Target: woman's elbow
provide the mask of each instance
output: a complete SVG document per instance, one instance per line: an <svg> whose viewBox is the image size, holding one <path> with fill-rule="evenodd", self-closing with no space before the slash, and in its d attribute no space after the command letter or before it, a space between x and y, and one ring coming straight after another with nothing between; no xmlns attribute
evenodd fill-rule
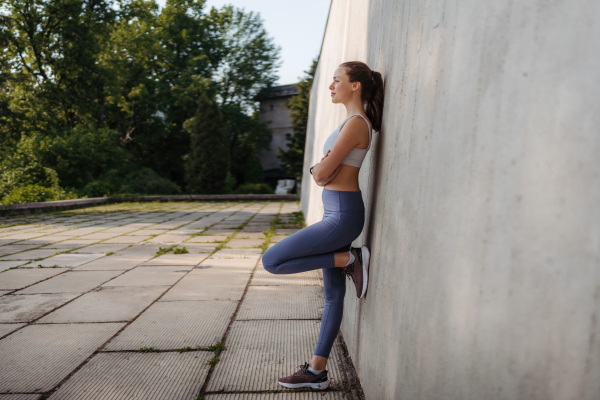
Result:
<svg viewBox="0 0 600 400"><path fill-rule="evenodd" d="M325 186L326 182L327 184L326 177L322 176L322 174L318 172L313 172L313 178L315 182L318 186Z"/></svg>

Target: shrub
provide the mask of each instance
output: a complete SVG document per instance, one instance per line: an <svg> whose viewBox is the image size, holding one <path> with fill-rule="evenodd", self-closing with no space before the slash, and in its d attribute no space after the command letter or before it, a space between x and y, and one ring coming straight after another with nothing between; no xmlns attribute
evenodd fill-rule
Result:
<svg viewBox="0 0 600 400"><path fill-rule="evenodd" d="M56 200L60 200L78 198L75 194L67 192L60 188L52 187L46 187L35 184L30 184L25 186L16 188L2 198L1 204L12 204L29 203Z"/></svg>

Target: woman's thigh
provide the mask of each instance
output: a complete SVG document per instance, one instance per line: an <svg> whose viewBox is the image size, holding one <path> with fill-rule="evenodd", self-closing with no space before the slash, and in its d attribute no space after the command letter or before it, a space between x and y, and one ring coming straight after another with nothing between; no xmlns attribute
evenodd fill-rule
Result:
<svg viewBox="0 0 600 400"><path fill-rule="evenodd" d="M335 252L348 246L361 232L363 223L362 218L344 216L341 218L328 218L307 227L285 238L267 250L263 256L263 262L272 265L276 265L291 259L320 254Z"/></svg>

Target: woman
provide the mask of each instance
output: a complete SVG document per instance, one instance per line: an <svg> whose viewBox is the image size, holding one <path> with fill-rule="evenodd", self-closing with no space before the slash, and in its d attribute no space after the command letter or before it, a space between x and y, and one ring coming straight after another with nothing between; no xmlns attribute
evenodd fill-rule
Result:
<svg viewBox="0 0 600 400"><path fill-rule="evenodd" d="M329 87L333 103L344 105L348 116L326 141L321 161L309 169L316 184L324 187L322 195L324 206L323 220L297 232L277 243L263 254L263 264L266 270L275 274L291 274L322 268L326 303L324 308L318 342L310 363L306 363L296 373L278 380L279 384L287 388L310 387L314 389L325 389L330 385L326 369L328 357L341 324L345 291L345 276L351 278L355 285L357 297L362 298L366 293L368 278L369 252L366 246L354 249L351 244L362 232L364 221L364 206L358 180L359 169L371 143L372 128L379 131L381 126L384 91L382 76L361 62L345 62L334 71L333 81Z"/></svg>

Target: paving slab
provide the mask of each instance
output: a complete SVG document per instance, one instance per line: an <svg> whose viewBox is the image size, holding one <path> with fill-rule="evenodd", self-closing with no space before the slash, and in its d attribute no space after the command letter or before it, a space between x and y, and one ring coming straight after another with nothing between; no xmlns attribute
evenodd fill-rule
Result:
<svg viewBox="0 0 600 400"><path fill-rule="evenodd" d="M215 268L215 270L229 271L250 272L254 269L257 262L256 258L212 258L212 257L205 260L196 267L198 269L206 269Z"/></svg>
<svg viewBox="0 0 600 400"><path fill-rule="evenodd" d="M1 323L0 326L0 337L4 337L10 333L15 331L20 328L26 325L25 323L14 323L10 324L6 323Z"/></svg>
<svg viewBox="0 0 600 400"><path fill-rule="evenodd" d="M115 255L122 257L138 257L145 256L154 257L157 252L161 246L157 244L134 244L122 250L118 251Z"/></svg>
<svg viewBox="0 0 600 400"><path fill-rule="evenodd" d="M119 330L125 324L108 323L106 324L66 324L32 325L23 328L0 341L0 351L3 361L0 365L0 392L43 392L51 389L62 380Z"/></svg>
<svg viewBox="0 0 600 400"><path fill-rule="evenodd" d="M106 256L74 268L73 269L74 271L93 270L120 270L122 271L131 269L138 265L139 265L151 258L150 256L140 257L120 257L116 255L109 256Z"/></svg>
<svg viewBox="0 0 600 400"><path fill-rule="evenodd" d="M147 236L160 235L165 233L169 230L163 229L156 229L152 228L154 229L143 229L136 231L130 232L129 235L136 236Z"/></svg>
<svg viewBox="0 0 600 400"><path fill-rule="evenodd" d="M288 321L272 320L268 321L234 321L225 344L226 350L221 353L220 360L216 365L206 391L260 391L264 390L283 391L288 390L277 384L277 379L297 371L299 365L309 361L315 347L319 333L320 321L286 320ZM334 345L328 362L329 377L332 382L331 389L340 389L341 375L338 365L340 357L338 346Z"/></svg>
<svg viewBox="0 0 600 400"><path fill-rule="evenodd" d="M111 322L116 322L129 321L134 318L154 301L170 287L168 286L132 287L112 287L102 287L85 294L63 307L49 314L37 321L39 323Z"/></svg>
<svg viewBox="0 0 600 400"><path fill-rule="evenodd" d="M351 400L351 397L346 397L345 392L335 391L329 391L321 392L317 391L311 392L305 391L307 392L302 392L292 393L288 392L259 394L255 393L236 393L214 394L208 394L203 398L206 400Z"/></svg>
<svg viewBox="0 0 600 400"><path fill-rule="evenodd" d="M202 233L204 234L202 235L213 236L225 236L225 237L229 235L233 232L233 229L229 228L210 228Z"/></svg>
<svg viewBox="0 0 600 400"><path fill-rule="evenodd" d="M16 292L17 295L26 294L53 293L84 293L104 283L110 279L122 273L121 271L69 271Z"/></svg>
<svg viewBox="0 0 600 400"><path fill-rule="evenodd" d="M212 352L199 351L182 353L171 352L167 353L100 353L96 355L50 397L51 400L87 399L92 400L106 399L173 400L196 399L209 369L208 361L214 356Z"/></svg>
<svg viewBox="0 0 600 400"><path fill-rule="evenodd" d="M91 245L99 241L93 240L81 239L69 239L58 242L45 246L44 249L70 249L82 247Z"/></svg>
<svg viewBox="0 0 600 400"><path fill-rule="evenodd" d="M11 260L34 260L40 258L46 258L51 256L57 253L57 250L53 249L37 249L35 250L31 250L18 253L1 257L0 261Z"/></svg>
<svg viewBox="0 0 600 400"><path fill-rule="evenodd" d="M279 234L285 234L290 235L296 232L301 229L293 228L276 228L276 233Z"/></svg>
<svg viewBox="0 0 600 400"><path fill-rule="evenodd" d="M8 245L0 246L0 256L4 256L29 250L40 246L41 245L33 244L11 244L13 245Z"/></svg>
<svg viewBox="0 0 600 400"><path fill-rule="evenodd" d="M208 253L201 254L197 253L187 253L183 254L165 254L151 259L142 264L146 266L155 265L189 265L194 266L196 265L208 257Z"/></svg>
<svg viewBox="0 0 600 400"><path fill-rule="evenodd" d="M4 323L29 322L33 321L56 308L71 300L77 296L77 294L67 293L61 293L57 294L45 294L23 295L6 295L0 297L0 322Z"/></svg>
<svg viewBox="0 0 600 400"><path fill-rule="evenodd" d="M0 261L0 272L3 271L16 267L26 264L29 260L18 260L16 261ZM0 286L2 281L2 276L0 276Z"/></svg>
<svg viewBox="0 0 600 400"><path fill-rule="evenodd" d="M31 394L0 394L0 400L37 400L41 398L41 395Z"/></svg>
<svg viewBox="0 0 600 400"><path fill-rule="evenodd" d="M154 266L144 267L139 266L126 272L120 276L103 285L104 286L157 286L172 285L194 266L172 266L152 267Z"/></svg>
<svg viewBox="0 0 600 400"><path fill-rule="evenodd" d="M308 285L323 286L321 269L294 274L272 274L266 271L261 263L259 263L250 285L257 286L269 286L292 285Z"/></svg>
<svg viewBox="0 0 600 400"><path fill-rule="evenodd" d="M318 286L250 286L236 318L238 320L267 319L320 319L325 301L322 288Z"/></svg>
<svg viewBox="0 0 600 400"><path fill-rule="evenodd" d="M13 233L2 237L4 239L23 240L27 240L44 235L37 232L22 232L20 233Z"/></svg>
<svg viewBox="0 0 600 400"><path fill-rule="evenodd" d="M259 225L253 225L247 224L242 230L242 232L251 232L258 233L270 230L270 225L261 224Z"/></svg>
<svg viewBox="0 0 600 400"><path fill-rule="evenodd" d="M149 243L172 244L178 244L183 242L188 239L193 235L191 234L180 235L174 234L169 234L160 235L152 238L147 241Z"/></svg>
<svg viewBox="0 0 600 400"><path fill-rule="evenodd" d="M126 248L130 245L126 244L96 244L88 246L72 251L72 253L101 253L105 254L111 252L116 252Z"/></svg>
<svg viewBox="0 0 600 400"><path fill-rule="evenodd" d="M237 302L227 301L177 301L175 302L158 302L154 304L114 339L106 345L105 350L137 350L144 347L160 350L173 350L188 347L195 349L208 347L221 341L237 305Z"/></svg>
<svg viewBox="0 0 600 400"><path fill-rule="evenodd" d="M0 289L6 290L11 289L20 289L64 272L69 271L69 269L63 268L34 268L28 269L13 269L0 273Z"/></svg>
<svg viewBox="0 0 600 400"><path fill-rule="evenodd" d="M264 237L261 239L239 239L235 238L228 241L225 246L226 248L235 249L258 248L266 241Z"/></svg>
<svg viewBox="0 0 600 400"><path fill-rule="evenodd" d="M228 236L216 235L196 235L198 236L193 236L189 238L186 242L186 244L189 243L211 243L218 244L224 241L227 237Z"/></svg>
<svg viewBox="0 0 600 400"><path fill-rule="evenodd" d="M178 248L185 248L191 253L212 253L216 248L219 244L220 243L193 243L187 242L179 245Z"/></svg>
<svg viewBox="0 0 600 400"><path fill-rule="evenodd" d="M264 233L260 232L249 232L239 231L234 237L234 239L258 239L264 242L265 238L266 238Z"/></svg>
<svg viewBox="0 0 600 400"><path fill-rule="evenodd" d="M211 257L216 258L251 258L256 260L260 257L262 253L262 249L230 249L224 248L211 255Z"/></svg>
<svg viewBox="0 0 600 400"><path fill-rule="evenodd" d="M250 271L242 272L235 270L228 270L207 268L193 270L167 292L159 301L203 300L230 300L237 301L241 299L247 284L250 277Z"/></svg>
<svg viewBox="0 0 600 400"><path fill-rule="evenodd" d="M115 237L111 239L104 240L103 243L114 243L135 244L140 243L146 240L151 238L151 236L131 235L123 235L125 236L121 236Z"/></svg>
<svg viewBox="0 0 600 400"><path fill-rule="evenodd" d="M61 254L51 257L45 259L41 261L36 261L35 264L44 267L53 266L57 265L63 267L75 267L106 256L104 253L102 254Z"/></svg>
<svg viewBox="0 0 600 400"><path fill-rule="evenodd" d="M99 241L109 239L119 235L111 232L98 232L92 234L84 235L77 238L79 239Z"/></svg>

